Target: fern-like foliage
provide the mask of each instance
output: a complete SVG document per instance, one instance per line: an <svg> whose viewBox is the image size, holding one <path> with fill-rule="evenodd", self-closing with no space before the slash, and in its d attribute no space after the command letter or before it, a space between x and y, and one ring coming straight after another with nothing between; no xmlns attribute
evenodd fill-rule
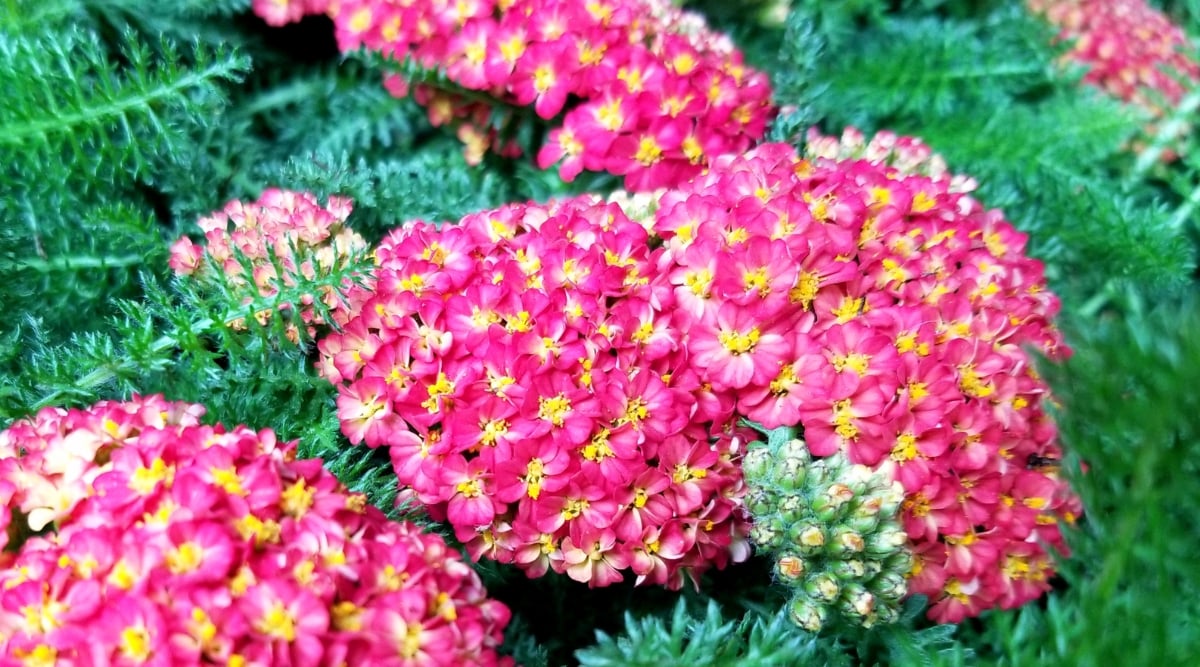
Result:
<svg viewBox="0 0 1200 667"><path fill-rule="evenodd" d="M160 159L184 157L188 152L174 126L190 118L197 119L214 113L221 103L220 83L236 79L248 64L243 59L228 53L197 48L188 51L189 67L171 43L156 44L154 50L131 38L123 39L117 57L124 66L115 74L117 59L111 56L95 34L77 29L58 32L0 34L0 83L9 93L0 104L0 147L11 160L6 166L14 180L35 172L39 162L53 160L84 165L89 178L124 172L135 178Z"/></svg>
<svg viewBox="0 0 1200 667"><path fill-rule="evenodd" d="M404 157L371 161L364 158L352 159L347 152L337 155L319 152L292 158L282 163L269 163L256 170L264 182L274 181L286 187L313 192L321 197L333 194L350 197L356 206L348 224L369 240L376 241L389 231L405 222L418 219L432 222L455 221L471 211L498 206L512 198L512 188L495 172L467 165L451 139L443 137L436 145L441 149L413 153Z"/></svg>
<svg viewBox="0 0 1200 667"><path fill-rule="evenodd" d="M867 632L845 628L839 636L813 635L798 628L787 618L786 611L766 615L751 611L738 619L729 619L716 602L708 600L701 616L690 610L687 602L679 601L670 617L657 616L638 618L626 612L624 634L614 636L598 631L596 644L575 654L583 667L645 666L710 667L751 665L758 667L838 667L854 665L927 665L956 654L963 659L970 659L972 652L953 645L954 628L948 625L916 630L923 603L912 601L906 605L903 618L898 624Z"/></svg>
<svg viewBox="0 0 1200 667"><path fill-rule="evenodd" d="M76 2L10 4L0 18L0 85L7 92L0 101L0 156L3 184L0 188L0 277L11 297L7 305L44 320L49 333L91 328L107 297L133 294L133 271L162 257L160 233L154 216L159 202L152 183L166 171L188 164L196 151L186 129L218 114L223 103L223 86L238 79L248 65L244 58L223 50L197 46L181 50L167 42L147 42L126 31L112 43L106 42ZM24 7L41 17L32 23ZM9 319L0 328L6 331L15 324Z"/></svg>
<svg viewBox="0 0 1200 667"><path fill-rule="evenodd" d="M654 616L638 618L626 611L624 633L616 637L597 631L597 645L577 652L578 663L585 667L706 667L745 665L759 667L819 664L820 649L812 637L806 637L783 616L765 618L752 613L740 620L727 620L718 604L710 601L699 618L689 610L687 604L681 600L667 619Z"/></svg>

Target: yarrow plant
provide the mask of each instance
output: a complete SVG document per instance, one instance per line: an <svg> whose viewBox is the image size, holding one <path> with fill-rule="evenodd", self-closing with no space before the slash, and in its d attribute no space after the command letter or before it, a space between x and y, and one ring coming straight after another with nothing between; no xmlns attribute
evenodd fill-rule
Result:
<svg viewBox="0 0 1200 667"><path fill-rule="evenodd" d="M218 282L245 305L276 296L283 287L295 287L298 281L327 276L367 249L367 242L344 223L352 210L352 201L341 197L331 197L323 207L312 194L269 188L254 202L230 201L221 210L200 219L197 223L204 235L204 245L197 245L187 236L180 237L171 247L169 265L177 274L190 277L201 283ZM343 306L336 289L328 287L320 293L305 295L299 306L299 322L289 321L286 328L289 338L297 341L301 324L311 338L316 334L316 327L328 323L314 304L319 300L336 321ZM263 324L273 311L265 308L254 315ZM247 324L243 320L232 322L234 328L244 328Z"/></svg>
<svg viewBox="0 0 1200 667"><path fill-rule="evenodd" d="M329 8L336 24L338 45L344 52L362 48L438 70L470 96L422 84L412 91L435 125L454 124L471 160L477 162L489 147L509 155L520 150L495 128L505 121L495 112L498 106L531 107L538 117L555 125L536 157L541 169L558 163L560 176L569 181L585 170L624 175L627 189L646 190L678 184L700 173L714 156L744 151L761 138L773 113L767 76L746 66L728 38L709 29L700 16L680 10L667 0L524 0L394 3L375 0L339 0ZM274 24L291 20L303 3L257 3L258 12ZM385 83L398 97L408 93L408 81L393 75Z"/></svg>
<svg viewBox="0 0 1200 667"><path fill-rule="evenodd" d="M295 443L280 443L270 430L200 425L203 407L148 397L123 402L101 402L86 410L46 409L0 433L0 497L10 540L22 527L41 534L8 543L7 567L0 571L0 662L28 666L71 665L413 665L512 664L494 652L510 614L504 605L488 599L478 577L439 536L423 533L414 524L390 522L361 495L349 493L315 460L295 461Z"/></svg>
<svg viewBox="0 0 1200 667"><path fill-rule="evenodd" d="M1066 59L1087 68L1084 81L1123 101L1148 111L1154 121L1160 119L1181 102L1186 92L1200 82L1200 66L1193 57L1194 48L1184 31L1167 16L1143 0L1028 0L1029 8L1059 29L1059 39L1071 43ZM1171 158L1175 153L1165 153L1164 158ZM1185 135L1189 130L1185 127L1179 131Z"/></svg>
<svg viewBox="0 0 1200 667"><path fill-rule="evenodd" d="M739 440L730 423L732 400L714 394L687 361L678 328L671 324L676 289L658 270L649 232L615 206L587 196L550 205L514 205L465 217L459 225L414 224L394 232L380 244L373 291L349 294L358 312L343 330L320 341L323 375L341 387L338 403L343 432L355 443L388 447L398 479L437 517L447 519L473 556L515 563L533 577L552 569L593 586L611 585L631 569L639 582L679 588L687 576L748 557L744 520L737 503L742 483L733 459Z"/></svg>
<svg viewBox="0 0 1200 667"><path fill-rule="evenodd" d="M742 444L755 437L738 426L742 417L768 427L801 426L810 452L820 458L843 450L851 462L884 471L905 488L902 519L915 557L909 589L933 597L932 617L953 622L992 606L1023 603L1045 591L1052 563L1042 544L1063 549L1058 523L1079 510L1063 484L1038 463L1059 458L1054 426L1040 405L1047 390L1033 370L1026 346L1058 359L1069 353L1050 321L1059 306L1044 285L1040 263L1023 255L1024 238L996 212L938 180L863 160L800 159L789 146L768 143L741 157L721 157L702 178L661 195L632 221L617 204L585 197L549 205L518 205L469 216L456 226L417 225L396 232L381 245L374 289L351 297L356 313L343 332L321 341L322 372L341 387L339 417L351 441L389 447L400 483L447 518L474 554L518 563L534 576L553 568L596 586L613 582L628 565L643 582L680 586L680 572L741 559L746 525L734 502L745 493L734 462Z"/></svg>

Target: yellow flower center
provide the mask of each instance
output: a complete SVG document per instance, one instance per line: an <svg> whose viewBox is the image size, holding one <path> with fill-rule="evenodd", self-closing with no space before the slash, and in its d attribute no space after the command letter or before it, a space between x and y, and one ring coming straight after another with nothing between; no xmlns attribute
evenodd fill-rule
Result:
<svg viewBox="0 0 1200 667"><path fill-rule="evenodd" d="M471 479L457 484L456 489L457 492L468 498L474 498L480 496L482 493L482 486L479 480L475 479Z"/></svg>
<svg viewBox="0 0 1200 667"><path fill-rule="evenodd" d="M743 334L735 331L723 331L718 335L718 339L723 346L732 354L736 356L753 351L760 339L761 333L757 327Z"/></svg>
<svg viewBox="0 0 1200 667"><path fill-rule="evenodd" d="M789 295L791 302L800 304L805 310L809 309L819 290L820 286L820 279L817 274L801 271L797 280L797 284L790 290Z"/></svg>
<svg viewBox="0 0 1200 667"><path fill-rule="evenodd" d="M862 353L852 353L847 355L838 355L833 358L832 362L835 369L839 373L844 372L847 368L855 372L857 375L862 376L866 374L869 368L870 356Z"/></svg>
<svg viewBox="0 0 1200 667"><path fill-rule="evenodd" d="M910 433L902 433L897 437L896 442L890 454L890 458L894 461L902 463L916 458L918 451L916 445L916 437Z"/></svg>
<svg viewBox="0 0 1200 667"><path fill-rule="evenodd" d="M283 491L280 503L281 509L287 514L298 519L302 517L314 503L316 489L308 487L304 479L299 479Z"/></svg>
<svg viewBox="0 0 1200 667"><path fill-rule="evenodd" d="M984 382L981 375L976 372L973 364L967 364L959 367L960 374L959 381L959 385L963 392L972 397L977 398L985 398L995 392L993 386Z"/></svg>
<svg viewBox="0 0 1200 667"><path fill-rule="evenodd" d="M634 156L634 160L645 166L650 166L658 162L662 157L662 148L654 138L649 136L643 136L639 143L637 150Z"/></svg>
<svg viewBox="0 0 1200 667"><path fill-rule="evenodd" d="M534 500L538 499L541 489L541 484L544 478L544 464L539 458L535 458L528 461L526 474L523 479L525 483L527 495Z"/></svg>
<svg viewBox="0 0 1200 667"><path fill-rule="evenodd" d="M743 273L743 289L747 292L757 291L760 297L765 297L770 293L769 280L766 267L761 267L751 271L747 271Z"/></svg>
<svg viewBox="0 0 1200 667"><path fill-rule="evenodd" d="M174 466L168 466L161 458L154 458L149 468L140 466L135 470L128 483L130 489L141 495L150 495L157 487L159 483L172 484L175 470Z"/></svg>
<svg viewBox="0 0 1200 667"><path fill-rule="evenodd" d="M611 448L608 441L610 433L609 429L602 429L592 437L588 444L581 449L581 453L585 459L595 462L599 462L608 457L615 456L615 452Z"/></svg>
<svg viewBox="0 0 1200 667"><path fill-rule="evenodd" d="M581 498L577 499L568 499L561 513L561 517L565 521L573 520L582 514L590 505L589 501Z"/></svg>
<svg viewBox="0 0 1200 667"><path fill-rule="evenodd" d="M169 569L174 574L183 574L195 571L199 568L203 560L203 548L195 542L188 541L167 552L165 559Z"/></svg>
<svg viewBox="0 0 1200 667"><path fill-rule="evenodd" d="M121 634L121 651L124 656L138 662L145 662L151 656L150 636L146 628L139 626L132 626L123 630Z"/></svg>
<svg viewBox="0 0 1200 667"><path fill-rule="evenodd" d="M220 487L227 493L234 495L244 496L248 493L243 487L241 479L235 468L219 468L213 467L209 469L215 484Z"/></svg>
<svg viewBox="0 0 1200 667"><path fill-rule="evenodd" d="M552 397L541 397L539 400L539 418L550 421L557 427L562 427L566 416L571 412L571 404L568 398L561 393Z"/></svg>
<svg viewBox="0 0 1200 667"><path fill-rule="evenodd" d="M276 601L255 624L256 629L261 633L282 639L288 642L294 641L296 637L295 619L284 606L282 602Z"/></svg>
<svg viewBox="0 0 1200 667"><path fill-rule="evenodd" d="M535 89L539 94L543 94L549 90L556 82L556 75L552 66L547 64L543 64L536 68L533 77L533 84Z"/></svg>
<svg viewBox="0 0 1200 667"><path fill-rule="evenodd" d="M711 271L707 269L701 269L694 271L690 271L686 273L684 278L685 284L696 297L707 297L713 281L713 275Z"/></svg>

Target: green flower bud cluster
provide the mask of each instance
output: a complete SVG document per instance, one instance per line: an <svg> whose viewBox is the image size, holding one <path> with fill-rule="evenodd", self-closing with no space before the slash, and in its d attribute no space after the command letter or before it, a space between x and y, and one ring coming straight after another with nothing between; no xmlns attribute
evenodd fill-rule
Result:
<svg viewBox="0 0 1200 667"><path fill-rule="evenodd" d="M850 463L842 451L824 459L813 459L802 439L775 440L771 443L751 443L741 463L749 489L744 501L754 520L749 537L759 550L774 555L776 579L794 590L789 615L798 626L816 633L835 617L865 627L897 620L900 600L907 593L907 575L913 564L906 534L897 516L904 496L900 484L865 466Z"/></svg>

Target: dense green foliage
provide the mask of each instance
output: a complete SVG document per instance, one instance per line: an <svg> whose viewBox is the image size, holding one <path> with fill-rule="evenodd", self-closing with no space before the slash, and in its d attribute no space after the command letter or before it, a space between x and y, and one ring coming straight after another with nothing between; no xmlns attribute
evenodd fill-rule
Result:
<svg viewBox="0 0 1200 667"><path fill-rule="evenodd" d="M823 2L796 0L783 23L767 3L745 2L745 11L729 11L729 1L690 2L735 36L752 63L771 72L783 113L770 135L799 142L810 124L835 134L848 124L921 136L958 171L979 179L978 197L1024 230L1064 305L1063 327L1076 356L1063 366L1044 368L1061 404L1057 417L1070 459L1063 464L1088 509L1070 539L1074 552L1053 595L1017 611L993 612L960 627L930 627L913 599L899 624L877 630L806 635L775 614L783 600L761 559L709 577L701 592L678 595L623 586L595 592L565 581L531 581L493 564L479 565L491 590L518 613L509 634L511 651L527 665L866 665L870 664L1125 665L1192 664L1200 654L1200 576L1193 564L1200 541L1192 523L1200 510L1200 397L1190 385L1200 374L1200 304L1193 295L1200 198L1200 149L1167 166L1152 158L1163 143L1142 137L1150 147L1140 158L1121 149L1141 133L1143 116L1077 84L1080 73L1057 68L1051 30L1013 3L957 0ZM208 405L210 420L274 428L387 510L397 492L385 453L350 447L338 430L333 387L315 375L313 341L287 342L275 321L237 333L225 325L256 310L293 302L320 284L305 284L249 306L180 282L166 268L168 243L231 198L253 198L270 185L352 197L356 205L349 224L372 242L406 219L448 220L502 202L613 188L616 180L600 176L569 184L522 161L489 156L478 167L466 164L456 138L430 125L414 102L392 98L378 83L387 64L368 57L339 57L324 18L273 31L249 14L249 0L139 2L132 0L5 0L0 7L0 324L0 425L48 405L81 406L102 398L156 392ZM1193 35L1200 35L1200 2L1163 2ZM370 261L359 256L319 283L339 285ZM1197 124L1196 93L1171 121Z"/></svg>

